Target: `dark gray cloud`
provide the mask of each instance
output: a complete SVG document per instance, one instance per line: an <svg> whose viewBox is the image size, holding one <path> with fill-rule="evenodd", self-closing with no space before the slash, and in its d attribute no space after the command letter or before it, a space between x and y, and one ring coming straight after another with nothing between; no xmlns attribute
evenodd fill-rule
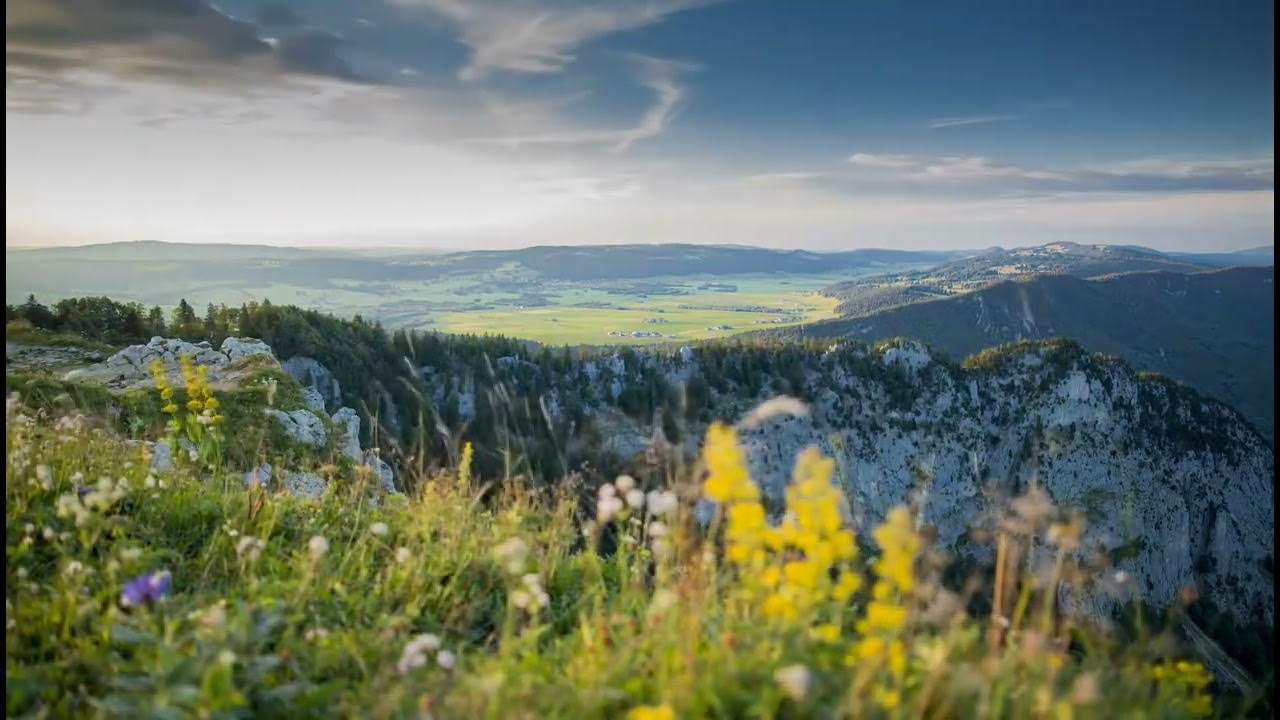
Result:
<svg viewBox="0 0 1280 720"><path fill-rule="evenodd" d="M339 37L318 28L301 28L301 19L294 13L263 10L274 26L270 34L251 21L231 16L205 0L10 0L6 6L6 65L50 72L84 67L124 76L160 77L177 82L246 82L282 74L309 75L351 81L362 80L341 55L343 43Z"/></svg>

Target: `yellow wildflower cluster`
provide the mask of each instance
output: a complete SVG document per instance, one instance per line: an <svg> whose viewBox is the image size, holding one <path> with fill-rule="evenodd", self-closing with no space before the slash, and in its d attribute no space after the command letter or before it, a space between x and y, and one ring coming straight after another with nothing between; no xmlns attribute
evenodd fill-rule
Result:
<svg viewBox="0 0 1280 720"><path fill-rule="evenodd" d="M659 706L638 706L631 709L627 715L628 720L675 720L675 714L671 707L667 705L661 705Z"/></svg>
<svg viewBox="0 0 1280 720"><path fill-rule="evenodd" d="M1206 690L1214 678L1202 664L1185 661L1170 661L1155 665L1150 671L1151 677L1165 689L1172 689L1176 696L1175 700L1183 704L1192 715L1206 717L1212 714L1212 698Z"/></svg>
<svg viewBox="0 0 1280 720"><path fill-rule="evenodd" d="M174 391L166 376L162 360L156 359L151 365L151 371L155 381L161 400L166 403L162 408L163 412L170 415L175 415L178 410L178 406L173 402L174 396Z"/></svg>
<svg viewBox="0 0 1280 720"><path fill-rule="evenodd" d="M835 462L822 457L815 447L806 450L798 457L791 485L786 489L787 513L777 528L768 526L758 490L747 474L745 458L732 429L718 423L709 430L703 458L710 473L704 488L707 497L726 506L726 556L763 595L762 610L767 617L788 621L811 617L815 605L830 599L845 604L862 583L859 574L841 566L856 557L856 545L853 533L841 527L839 490L831 484ZM814 640L833 643L839 636L839 626L824 624L812 629Z"/></svg>
<svg viewBox="0 0 1280 720"><path fill-rule="evenodd" d="M873 565L877 579L864 617L858 623L856 628L862 636L845 662L851 666L866 663L883 664L900 683L905 677L907 669L907 651L901 636L908 622L908 609L905 603L914 587L913 569L915 558L921 547L921 540L913 527L910 512L903 506L890 511L884 523L872 533L881 553ZM885 709L891 709L898 704L897 692L886 690L877 695Z"/></svg>
<svg viewBox="0 0 1280 720"><path fill-rule="evenodd" d="M186 407L199 425L216 425L223 419L216 413L220 402L215 398L207 376L207 368L203 366L193 367L190 357L183 354L180 359L188 400Z"/></svg>

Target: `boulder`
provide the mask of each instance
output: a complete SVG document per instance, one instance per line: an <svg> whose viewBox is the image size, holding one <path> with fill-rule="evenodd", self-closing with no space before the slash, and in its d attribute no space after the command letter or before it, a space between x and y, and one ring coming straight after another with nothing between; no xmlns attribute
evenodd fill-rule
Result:
<svg viewBox="0 0 1280 720"><path fill-rule="evenodd" d="M308 386L302 389L303 402L312 410L319 412L323 412L326 410L324 398L321 395L314 387Z"/></svg>
<svg viewBox="0 0 1280 720"><path fill-rule="evenodd" d="M324 447L326 439L326 431L323 421L312 411L305 409L300 409L286 412L273 408L266 408L265 412L276 419L281 425L286 434L298 441L316 448Z"/></svg>
<svg viewBox="0 0 1280 720"><path fill-rule="evenodd" d="M246 356L263 355L274 356L271 347L260 339L229 337L224 339L220 347L221 352L230 360L236 360Z"/></svg>
<svg viewBox="0 0 1280 720"><path fill-rule="evenodd" d="M383 460L373 451L370 451L364 455L364 464L372 468L378 476L381 486L386 493L390 494L394 494L398 492L394 483L394 473L390 465Z"/></svg>
<svg viewBox="0 0 1280 720"><path fill-rule="evenodd" d="M281 363L281 368L293 377L305 388L309 387L314 389L323 399L327 406L338 406L341 401L341 389L339 383L325 366L313 358L302 356L294 356Z"/></svg>
<svg viewBox="0 0 1280 720"><path fill-rule="evenodd" d="M244 477L246 485L250 485L256 482L265 487L270 485L272 474L272 466L268 463L263 463L245 473Z"/></svg>
<svg viewBox="0 0 1280 720"><path fill-rule="evenodd" d="M360 427L361 421L359 415L350 407L341 407L331 418L333 423L340 429L339 448L342 453L357 463L362 462L362 457L360 445Z"/></svg>
<svg viewBox="0 0 1280 720"><path fill-rule="evenodd" d="M325 480L315 473L305 472L297 472L284 475L283 485L286 491L295 496L310 499L319 499L323 494L327 484Z"/></svg>

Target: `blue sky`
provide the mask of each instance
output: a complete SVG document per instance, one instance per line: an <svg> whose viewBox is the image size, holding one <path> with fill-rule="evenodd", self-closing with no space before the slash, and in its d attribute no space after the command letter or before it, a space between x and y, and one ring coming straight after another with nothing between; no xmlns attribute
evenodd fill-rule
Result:
<svg viewBox="0 0 1280 720"><path fill-rule="evenodd" d="M1144 244L1171 249L1229 249L1269 243L1273 227L1273 7L1268 1L1016 1L966 2L645 0L591 3L562 0L400 0L273 2L184 0L162 11L138 3L19 0L7 4L7 244L141 239L442 247L619 242L736 242L806 248L1014 246L1061 240Z"/></svg>

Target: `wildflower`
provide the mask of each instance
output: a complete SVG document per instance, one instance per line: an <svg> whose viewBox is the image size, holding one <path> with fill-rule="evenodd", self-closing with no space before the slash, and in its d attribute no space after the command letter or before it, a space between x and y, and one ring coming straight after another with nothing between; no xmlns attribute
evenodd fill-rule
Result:
<svg viewBox="0 0 1280 720"><path fill-rule="evenodd" d="M627 720L675 720L675 714L670 706L665 704L657 706L638 706L631 709L627 715Z"/></svg>
<svg viewBox="0 0 1280 720"><path fill-rule="evenodd" d="M529 549L526 543L518 537L513 537L494 548L494 556L513 574L520 574L524 569Z"/></svg>
<svg viewBox="0 0 1280 720"><path fill-rule="evenodd" d="M440 640L437 636L430 634L424 634L416 637L405 645L397 665L397 671L402 675L407 675L414 669L424 666L426 662L426 653L436 651L440 646Z"/></svg>
<svg viewBox="0 0 1280 720"><path fill-rule="evenodd" d="M875 697L878 703L886 710L892 711L900 705L901 701L901 697L898 691L880 688L876 688Z"/></svg>
<svg viewBox="0 0 1280 720"><path fill-rule="evenodd" d="M236 548L237 556L246 559L250 562L256 561L260 556L262 551L265 547L265 541L251 536L243 536L237 543Z"/></svg>
<svg viewBox="0 0 1280 720"><path fill-rule="evenodd" d="M404 564L408 562L412 557L412 552L407 547L401 546L396 550L395 559L397 563Z"/></svg>
<svg viewBox="0 0 1280 720"><path fill-rule="evenodd" d="M1090 672L1080 675L1073 683L1070 696L1073 703L1077 705L1086 705L1095 702L1099 697L1100 692L1098 679L1095 673Z"/></svg>
<svg viewBox="0 0 1280 720"><path fill-rule="evenodd" d="M612 493L606 494L602 493L597 502L597 521L602 524L611 521L624 507L624 501Z"/></svg>
<svg viewBox="0 0 1280 720"><path fill-rule="evenodd" d="M619 492L628 493L636 487L636 482L633 477L624 474L615 479L614 485Z"/></svg>
<svg viewBox="0 0 1280 720"><path fill-rule="evenodd" d="M166 570L139 576L129 581L125 586L120 595L120 603L124 608L145 605L150 605L163 599L167 594L170 588L170 575Z"/></svg>
<svg viewBox="0 0 1280 720"><path fill-rule="evenodd" d="M437 654L436 659L438 665L442 668L450 671L456 664L456 658L454 654L447 650L442 650Z"/></svg>
<svg viewBox="0 0 1280 720"><path fill-rule="evenodd" d="M774 674L774 680L791 699L797 702L802 702L807 693L811 678L810 671L803 665L792 665L777 670Z"/></svg>
<svg viewBox="0 0 1280 720"><path fill-rule="evenodd" d="M376 536L381 537L386 536L390 530L385 522L375 522L370 527L370 533Z"/></svg>
<svg viewBox="0 0 1280 720"><path fill-rule="evenodd" d="M236 661L237 657L233 651L224 649L218 654L217 659L218 662L223 665L228 666L234 665Z"/></svg>
<svg viewBox="0 0 1280 720"><path fill-rule="evenodd" d="M312 561L317 561L325 555L329 549L329 543L322 535L315 535L308 541L308 548Z"/></svg>
<svg viewBox="0 0 1280 720"><path fill-rule="evenodd" d="M810 636L817 641L827 643L834 643L838 641L840 636L840 627L830 623L816 626L810 630Z"/></svg>
<svg viewBox="0 0 1280 720"><path fill-rule="evenodd" d="M664 522L657 520L648 523L647 530L648 535L652 538L660 538L664 537L668 534L669 530Z"/></svg>
<svg viewBox="0 0 1280 720"><path fill-rule="evenodd" d="M625 496L626 502L630 508L638 510L644 508L645 504L645 493L638 489L634 489L627 492Z"/></svg>
<svg viewBox="0 0 1280 720"><path fill-rule="evenodd" d="M135 561L141 557L142 551L137 548L126 548L120 552L121 559L127 562Z"/></svg>
<svg viewBox="0 0 1280 720"><path fill-rule="evenodd" d="M469 441L464 444L459 465L459 478L460 482L465 483L469 482L471 474L471 467L473 455L473 449L472 445Z"/></svg>
<svg viewBox="0 0 1280 720"><path fill-rule="evenodd" d="M660 491L654 490L647 494L647 500L648 510L652 515L662 517L674 512L678 506L678 500L674 492L668 491Z"/></svg>
<svg viewBox="0 0 1280 720"><path fill-rule="evenodd" d="M513 604L518 608L523 609L527 608L533 598L529 593L523 590L517 590L512 593L511 599Z"/></svg>
<svg viewBox="0 0 1280 720"><path fill-rule="evenodd" d="M74 577L84 572L84 567L81 562L73 560L66 565L63 572L69 577Z"/></svg>
<svg viewBox="0 0 1280 720"><path fill-rule="evenodd" d="M48 465L41 464L36 466L36 474L42 488L46 490L51 490L53 487L53 483L52 472Z"/></svg>
<svg viewBox="0 0 1280 720"><path fill-rule="evenodd" d="M32 535L35 531L35 527L33 523L25 523L23 527L24 534L28 535Z"/></svg>

